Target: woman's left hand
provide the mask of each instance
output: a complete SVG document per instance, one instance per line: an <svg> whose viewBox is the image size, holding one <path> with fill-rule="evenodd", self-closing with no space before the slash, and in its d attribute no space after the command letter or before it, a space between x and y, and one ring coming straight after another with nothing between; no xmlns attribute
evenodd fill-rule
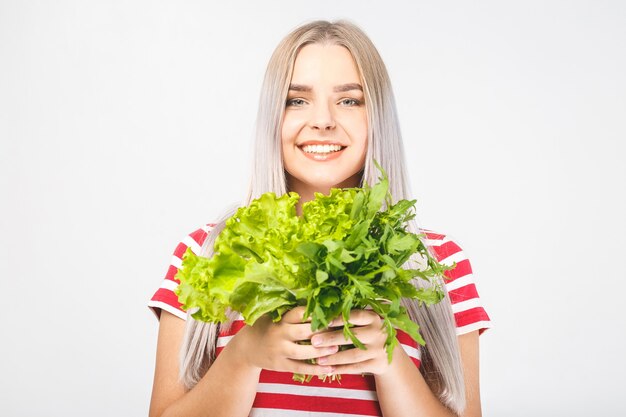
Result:
<svg viewBox="0 0 626 417"><path fill-rule="evenodd" d="M348 321L355 326L350 329L365 346L365 350L354 347L331 355L318 358L316 362L320 365L331 365L333 369L333 374L356 374L369 373L377 375L381 375L389 369L389 365L384 345L387 338L387 334L384 328L382 319L374 312L370 310L352 310ZM317 347L344 345L352 345L351 341L345 338L343 332L343 317L339 317L330 324L329 330L315 334L311 339L311 343Z"/></svg>

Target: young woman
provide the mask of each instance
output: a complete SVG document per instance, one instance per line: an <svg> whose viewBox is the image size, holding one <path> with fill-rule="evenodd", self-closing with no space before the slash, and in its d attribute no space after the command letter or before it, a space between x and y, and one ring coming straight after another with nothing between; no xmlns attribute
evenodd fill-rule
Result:
<svg viewBox="0 0 626 417"><path fill-rule="evenodd" d="M367 350L353 348L340 351L338 346L350 344L335 327L342 324L339 318L327 331L312 333L309 323L302 323L303 308L294 308L278 324L265 317L250 327L235 317L230 327L198 322L183 313L173 291L178 283L174 277L187 246L199 254L211 257L213 242L223 226L223 221L192 233L177 248L168 274L149 304L160 319L155 376L149 416L320 416L375 416L396 417L419 416L480 416L478 333L489 326L489 318L481 306L471 274L471 268L458 245L444 235L426 232L427 242L436 257L444 263L458 263L454 270L447 272L447 296L441 303L427 308L406 301L411 316L420 326L427 345L422 348L403 332L398 332L399 343L389 364L383 345L386 337L379 316L368 310L354 310L349 319ZM300 204L313 199L315 192L328 193L331 187L354 187L377 182L378 173L372 162L376 159L388 174L394 200L409 198L401 138L391 86L384 64L369 38L359 29L350 23L317 21L297 28L280 43L270 60L261 93L251 187L246 203L270 190L280 195L293 190L301 196ZM315 378L307 384L292 381L292 373L319 375L342 374L341 381L324 382ZM311 346L297 343L311 339ZM305 360L315 358L315 366Z"/></svg>

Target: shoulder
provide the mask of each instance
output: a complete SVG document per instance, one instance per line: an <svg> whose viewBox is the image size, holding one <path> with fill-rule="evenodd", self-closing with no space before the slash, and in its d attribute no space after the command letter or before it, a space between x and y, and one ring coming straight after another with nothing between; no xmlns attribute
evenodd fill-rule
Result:
<svg viewBox="0 0 626 417"><path fill-rule="evenodd" d="M422 239L425 245L429 247L432 254L441 264L455 267L445 272L445 288L449 296L457 327L457 334L462 334L477 330L481 332L491 327L491 322L479 296L473 271L469 258L456 239L447 234L421 228Z"/></svg>
<svg viewBox="0 0 626 417"><path fill-rule="evenodd" d="M182 262L182 256L189 247L196 255L200 255L202 250L202 246L215 225L214 223L208 223L184 236L176 247L173 256ZM180 267L180 263L178 263L176 268Z"/></svg>
<svg viewBox="0 0 626 417"><path fill-rule="evenodd" d="M422 239L425 245L429 247L438 261L443 263L444 260L448 260L449 257L456 255L455 259L462 255L464 256L463 251L456 239L449 235L423 228L418 229L422 235ZM452 264L455 260L453 259L448 263Z"/></svg>
<svg viewBox="0 0 626 417"><path fill-rule="evenodd" d="M159 319L161 310L166 310L180 318L186 319L186 313L182 308L177 296L174 292L180 283L176 276L182 265L182 258L189 247L194 254L200 256L203 252L202 247L215 225L214 223L208 223L181 237L182 238L176 246L173 253L166 273L161 282L160 286L149 301L148 305L155 315Z"/></svg>
<svg viewBox="0 0 626 417"><path fill-rule="evenodd" d="M430 248L431 252L440 263L449 266L454 266L453 269L446 271L446 288L449 291L459 288L467 284L473 284L473 271L469 260L466 254L456 239L446 234L426 229L419 229L423 237L424 244Z"/></svg>

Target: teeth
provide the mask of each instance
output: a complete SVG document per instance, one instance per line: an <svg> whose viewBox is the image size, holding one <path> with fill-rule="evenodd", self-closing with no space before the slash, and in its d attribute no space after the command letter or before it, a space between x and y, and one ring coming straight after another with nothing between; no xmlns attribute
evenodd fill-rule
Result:
<svg viewBox="0 0 626 417"><path fill-rule="evenodd" d="M302 150L307 153L327 153L339 151L343 148L339 145L306 145L302 147Z"/></svg>

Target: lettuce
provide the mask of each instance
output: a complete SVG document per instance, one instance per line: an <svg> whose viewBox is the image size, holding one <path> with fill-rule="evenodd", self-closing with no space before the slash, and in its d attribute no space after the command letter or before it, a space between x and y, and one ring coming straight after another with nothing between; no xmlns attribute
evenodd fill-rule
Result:
<svg viewBox="0 0 626 417"><path fill-rule="evenodd" d="M176 293L184 308L191 311L194 319L213 322L225 322L229 310L240 311L246 324L253 325L258 318L267 313L278 322L284 313L296 306L306 306L303 321L310 319L313 332L326 329L331 321L339 316L344 318L343 334L358 348L365 348L352 331L348 319L351 309L371 308L382 318L387 335L385 346L390 361L397 342L396 328L404 331L420 344L425 343L419 332L419 326L411 320L401 302L402 298L418 299L419 303L429 305L439 302L444 295L439 278L448 267L439 264L430 254L418 235L407 231L407 222L414 218L414 201L402 200L392 205L387 176L379 166L383 176L376 185L345 189L332 189L329 195L315 193L315 199L303 204L301 218L295 213L299 195L292 192L278 197L273 193L266 193L246 207L242 207L229 219L215 242L213 258L198 257L188 249L183 258L182 266L176 277L181 281ZM419 269L404 269L403 265L414 255L424 261ZM411 282L415 279L428 280L432 285L419 289Z"/></svg>

